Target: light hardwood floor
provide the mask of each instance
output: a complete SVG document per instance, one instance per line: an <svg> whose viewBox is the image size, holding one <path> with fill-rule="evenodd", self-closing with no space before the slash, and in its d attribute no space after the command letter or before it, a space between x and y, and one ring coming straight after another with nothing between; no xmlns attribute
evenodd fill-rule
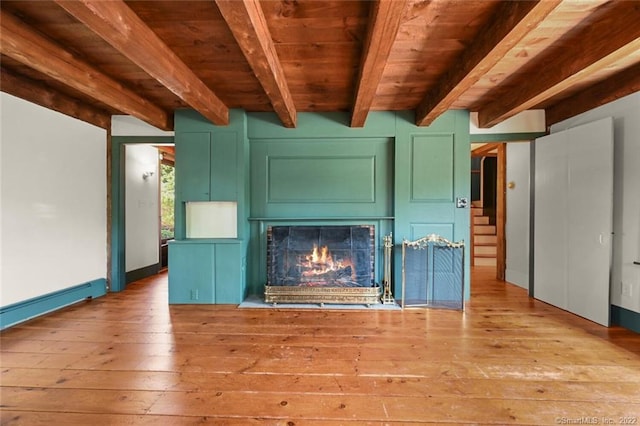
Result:
<svg viewBox="0 0 640 426"><path fill-rule="evenodd" d="M233 306L167 306L167 274L133 284L126 291L79 304L10 329L1 333L1 423L9 425L233 424L338 425L349 423L388 424L396 423L509 424L603 424L640 423L640 335L617 327L608 329L527 297L525 290L493 279L491 269L476 267L473 272L472 297L464 312L420 309L400 311L368 310L240 309Z"/></svg>

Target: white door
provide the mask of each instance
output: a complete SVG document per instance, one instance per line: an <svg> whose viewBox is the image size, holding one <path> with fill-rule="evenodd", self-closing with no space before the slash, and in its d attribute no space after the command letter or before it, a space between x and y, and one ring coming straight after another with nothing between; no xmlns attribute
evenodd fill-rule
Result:
<svg viewBox="0 0 640 426"><path fill-rule="evenodd" d="M613 120L608 118L537 139L535 150L534 297L604 325L609 325L611 248L613 183Z"/></svg>

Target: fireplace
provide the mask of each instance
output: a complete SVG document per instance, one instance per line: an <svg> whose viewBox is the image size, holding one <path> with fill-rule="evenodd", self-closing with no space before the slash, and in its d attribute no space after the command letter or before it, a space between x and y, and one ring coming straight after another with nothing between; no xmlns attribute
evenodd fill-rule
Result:
<svg viewBox="0 0 640 426"><path fill-rule="evenodd" d="M371 304L379 302L380 289L375 282L375 227L368 225L343 226L272 226L267 229L267 283L265 289L265 302L270 303L343 303Z"/></svg>

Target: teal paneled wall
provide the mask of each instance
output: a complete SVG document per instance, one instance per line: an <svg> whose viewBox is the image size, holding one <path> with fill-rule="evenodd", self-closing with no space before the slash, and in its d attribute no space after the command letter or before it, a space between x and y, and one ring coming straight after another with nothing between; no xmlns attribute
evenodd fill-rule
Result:
<svg viewBox="0 0 640 426"><path fill-rule="evenodd" d="M169 259L169 301L173 304L238 304L244 299L244 289L241 285L244 270L241 257L242 241L236 240L177 240L169 243L170 254Z"/></svg>
<svg viewBox="0 0 640 426"><path fill-rule="evenodd" d="M342 139L321 138L315 139L254 139L250 140L251 152L251 207L252 215L251 242L248 266L250 292L261 293L266 279L266 227L273 225L348 225L375 225L377 239L390 232L392 223L393 138L366 138ZM377 281L381 281L382 265L382 253L379 249L376 261L378 276Z"/></svg>
<svg viewBox="0 0 640 426"><path fill-rule="evenodd" d="M170 282L183 282L190 269L207 262L202 275L194 275L213 303L236 303L247 293L261 294L266 280L266 230L269 225L312 224L372 224L376 226L378 246L383 236L393 232L395 243L394 284L396 297L400 296L401 280L401 243L403 238L414 239L435 232L455 241L469 241L469 210L455 208L456 197L469 197L469 179L470 165L468 112L449 111L428 127L415 127L413 113L371 112L364 128L350 128L348 113L299 113L297 128L284 128L275 114L232 111L230 126L216 127L193 111L179 111L176 115L176 204L180 206L191 197L218 200L238 200L238 254L223 245L223 241L201 242L216 246L193 251L200 260L194 264L187 258L189 250L176 257ZM246 292L239 292L231 271L206 258L224 259L223 264L237 270ZM176 212L176 236L184 241L184 208L177 207ZM182 288L174 300L187 304L193 293ZM377 281L382 279L382 248L376 253ZM468 257L465 269L468 293ZM208 282L215 282L215 288L207 290Z"/></svg>
<svg viewBox="0 0 640 426"><path fill-rule="evenodd" d="M251 209L253 218L273 218L296 219L310 218L371 217L390 216L392 212L391 184L393 175L393 140L388 138L329 139L251 139Z"/></svg>
<svg viewBox="0 0 640 426"><path fill-rule="evenodd" d="M454 137L452 133L447 135L430 135L420 136L414 135L411 140L410 191L410 201L415 202L436 202L440 201L451 202L454 197L453 177L454 173Z"/></svg>
<svg viewBox="0 0 640 426"><path fill-rule="evenodd" d="M246 254L249 237L248 144L246 137L246 114L239 110L230 110L230 125L217 127L193 110L178 110L175 117L176 175L175 231L176 241L170 244L169 267L169 303L240 303L246 295L246 277L245 272ZM237 239L186 239L185 204L190 201L237 201Z"/></svg>
<svg viewBox="0 0 640 426"><path fill-rule="evenodd" d="M238 201L238 239L246 239L248 235L247 218L249 214L247 169L248 149L248 142L246 138L246 114L240 110L230 110L230 124L226 126L216 126L193 110L177 110L175 117L176 181L175 239L184 239L186 234L184 217L185 213L185 202L190 201Z"/></svg>
<svg viewBox="0 0 640 426"><path fill-rule="evenodd" d="M268 204L283 203L375 203L375 156L311 156L307 155L293 156L289 155L279 156L270 155L267 160L266 191L266 200ZM296 148L301 148L302 144L296 142Z"/></svg>
<svg viewBox="0 0 640 426"><path fill-rule="evenodd" d="M248 133L251 155L251 204L252 220L248 270L250 292L260 293L266 278L266 227L273 224L340 223L364 223L376 225L378 246L382 237L393 231L395 236L394 292L399 296L401 285L401 243L403 238L414 239L434 232L453 240L469 240L469 209L455 209L456 197L469 197L469 148L468 113L461 111L452 111L445 114L430 127L416 127L411 113L375 112L370 114L364 128L349 128L349 113L300 114L297 129L283 128L275 115L266 113L248 114ZM377 282L382 280L382 249L376 254ZM467 291L468 295L468 264L467 260Z"/></svg>
<svg viewBox="0 0 640 426"><path fill-rule="evenodd" d="M413 240L435 233L455 242L463 240L467 243L465 250L465 296L468 300L470 293L470 265L469 261L470 225L470 212L468 208L456 208L456 198L464 197L470 200L470 155L469 116L467 111L448 111L428 127L417 127L412 113L406 112L398 113L395 144L394 221L395 264L393 280L396 284L396 297L400 299L401 271L401 245L403 239Z"/></svg>
<svg viewBox="0 0 640 426"><path fill-rule="evenodd" d="M284 128L277 117L270 113L249 113L247 125L251 156L251 240L247 268L249 291L260 295L266 280L266 229L272 225L302 225L313 224L336 225L375 225L379 245L383 236L391 232L393 221L393 142L396 117L393 112L375 112L370 115L364 128L349 128L349 113L299 113L297 127L293 129ZM382 248L376 254L377 282L382 278Z"/></svg>

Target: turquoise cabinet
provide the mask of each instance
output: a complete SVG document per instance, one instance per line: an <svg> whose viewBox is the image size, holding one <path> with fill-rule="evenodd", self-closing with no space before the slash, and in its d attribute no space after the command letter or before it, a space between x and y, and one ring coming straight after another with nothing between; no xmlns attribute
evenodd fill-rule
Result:
<svg viewBox="0 0 640 426"><path fill-rule="evenodd" d="M230 110L230 124L226 126L216 126L193 110L177 110L175 118L176 173L175 229L176 240L169 245L169 303L174 304L200 303L209 304L241 303L245 294L246 285L245 270L248 235L248 166L248 141L246 137L246 115L244 111ZM186 238L186 204L193 201L237 202L237 239L213 238Z"/></svg>
<svg viewBox="0 0 640 426"><path fill-rule="evenodd" d="M184 202L189 201L236 201L238 196L237 161L237 142L238 136L236 132L194 132L177 134L176 153L176 159L178 163L176 169L177 179L178 198Z"/></svg>
<svg viewBox="0 0 640 426"><path fill-rule="evenodd" d="M238 154L238 136L236 132L230 131L228 132L218 132L213 135L210 148L210 165L211 165L209 182L210 188L210 201L236 201L238 197L238 166L237 162Z"/></svg>
<svg viewBox="0 0 640 426"><path fill-rule="evenodd" d="M241 250L242 245L240 240L183 240L169 242L169 304L240 304L244 298L243 273L243 264Z"/></svg>
<svg viewBox="0 0 640 426"><path fill-rule="evenodd" d="M176 189L176 199L182 201L210 201L210 174L211 136L210 132L200 132L198 133L184 133L176 136L177 141L176 146L176 180L177 184Z"/></svg>

